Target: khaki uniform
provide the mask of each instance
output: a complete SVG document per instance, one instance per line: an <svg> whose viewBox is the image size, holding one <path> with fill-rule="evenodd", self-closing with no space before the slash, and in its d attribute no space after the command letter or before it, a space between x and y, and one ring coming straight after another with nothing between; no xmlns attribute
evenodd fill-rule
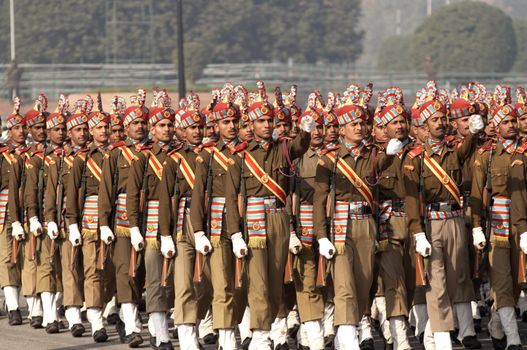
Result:
<svg viewBox="0 0 527 350"><path fill-rule="evenodd" d="M64 291L63 304L67 307L71 306L82 307L84 299L83 290L83 273L79 255L77 255L77 260L72 269L71 258L72 246L68 239L67 226L71 223L67 219L65 215L67 203L66 196L71 190L71 172L76 155L76 150L71 148L67 148L64 153L64 157L62 161L57 157L51 165L50 163L45 195L44 214L46 222L55 221L60 231L60 236L56 239L57 249L60 253L60 257L62 277L62 282ZM57 198L57 191L59 184L59 180L62 183L64 196L63 198ZM57 204L62 202L62 213L57 213Z"/></svg>
<svg viewBox="0 0 527 350"><path fill-rule="evenodd" d="M430 319L432 332L440 332L454 330L453 307L454 303L467 303L474 299L474 294L470 271L468 252L468 241L462 210L445 186L437 178L428 167L421 168L423 153L424 151L443 168L456 184L461 184L462 172L462 165L470 156L474 149L476 138L470 134L459 147L451 140L445 140L441 155L435 154L427 143L416 148L411 151L404 164L406 193L406 210L408 218L409 233L413 235L419 232L427 232L432 249L428 273L429 279L429 285L426 295L428 314ZM440 210L431 209L426 211L425 215L446 215L438 220L427 220L426 231L421 219L421 205L430 208L444 208ZM424 193L419 193L420 175L424 176ZM420 195L424 196L424 203L421 202ZM448 206L449 210L444 210Z"/></svg>
<svg viewBox="0 0 527 350"><path fill-rule="evenodd" d="M174 321L175 325L190 324L196 324L199 319L203 319L211 303L210 279L207 264L204 269L202 283L195 288L193 282L193 275L195 256L196 252L194 248L194 229L191 222L190 209L193 184L190 177L185 177L182 168L179 164L180 160L173 154L177 153L185 159L189 171L185 175L193 177L195 173L197 153L192 150L186 143L180 148L171 152L167 158L164 166L159 195L159 231L161 235L172 235L174 222L178 217L178 222L176 230L176 251L174 263L174 283L175 291L174 314ZM174 189L176 182L176 173L177 177L179 204L173 203Z"/></svg>
<svg viewBox="0 0 527 350"><path fill-rule="evenodd" d="M241 181L245 182L245 191L247 203L251 201L260 202L263 206L257 223L249 224L249 238L248 242L249 252L246 262L248 269L248 304L251 311L250 328L265 331L271 330L271 324L278 315L283 296L283 276L288 250L290 227L290 219L285 209L285 198L283 198L284 203L271 192L249 169L247 165L247 155L242 169L242 159L236 159L236 166L229 167L226 178L226 189L225 193L226 201L227 231L229 235L242 231L240 226L241 220L238 205L238 196L241 190ZM254 140L250 141L245 151L251 155L266 175L261 179L267 184L271 177L284 191L288 190L289 179L286 175L289 171L288 155L291 161L302 156L309 147L310 139L310 134L302 131L290 142L276 142L270 141L266 148L259 145L258 141ZM281 310L283 314L285 317L285 310ZM254 235L257 231L260 235Z"/></svg>
<svg viewBox="0 0 527 350"><path fill-rule="evenodd" d="M524 162L523 149L518 148L513 154L506 152L502 143L498 142L492 150L491 164L489 168L490 146L480 149L475 160L471 199L473 227L482 227L482 213L488 203L483 203L488 174L490 173L491 189L489 205L494 206L501 199L511 199L514 192L525 191ZM509 222L504 225L493 221L486 223L492 227L488 244L490 244L489 259L490 266L489 273L492 297L494 301L496 309L508 306L515 307L520 291L518 284L518 261L520 252L519 243L519 234L527 231L527 225L513 225L513 221L509 214ZM510 214L517 213L525 218L525 208L522 201L517 200L507 205ZM508 232L504 234L502 227L509 225Z"/></svg>
<svg viewBox="0 0 527 350"><path fill-rule="evenodd" d="M125 208L128 178L131 165L138 153L135 145L129 138L125 141L116 143L109 147L108 152L103 161L101 181L99 187L98 207L99 221L99 226L110 226L110 222L114 223L113 228L116 239L111 251L113 264L115 271L116 294L118 303L138 303L141 296L136 280L128 275L131 247L130 235L128 221L128 214ZM116 183L118 187L114 189L114 176L118 177ZM114 217L111 218L113 208L118 207L114 212ZM140 148L142 143L136 144ZM122 211L118 205L119 203L123 209ZM122 202L117 202L119 198Z"/></svg>
<svg viewBox="0 0 527 350"><path fill-rule="evenodd" d="M377 232L375 221L372 216L372 208L366 203L366 199L348 179L341 170L337 169L335 175L335 200L343 205L342 224L334 223L336 233L345 234L342 244L334 243L337 251L332 268L332 272L335 294L334 300L335 308L334 325L358 325L363 315L369 315L371 306L370 290L373 284L375 244ZM327 200L330 193L330 182L332 177L334 162L325 154L321 159L317 168L314 199L314 228L317 239L326 238L328 229L326 219ZM351 156L344 146L330 153L349 165L372 191L373 185L367 184L375 182L375 168L382 171L387 157L380 157L374 158L372 148L365 145L357 159ZM353 218L350 213L350 207L360 207L362 213ZM336 215L333 219L336 222Z"/></svg>
<svg viewBox="0 0 527 350"><path fill-rule="evenodd" d="M201 151L197 159L196 168L196 179L194 188L192 192L192 202L190 208L192 226L195 232L202 231L206 232L207 225L209 225L211 233L210 241L213 248L210 256L211 280L213 291L212 309L214 329L233 329L241 320L241 316L246 305L246 298L240 298L234 286L234 275L235 257L232 251L232 245L230 237L226 229L227 225L225 218L225 181L228 167L233 166L239 157L221 140L214 146L208 147ZM210 194L212 202L211 206L223 206L222 215L211 214L205 199L209 170L210 172L212 189ZM226 157L224 158L212 153L214 148ZM207 216L209 223L205 222Z"/></svg>
<svg viewBox="0 0 527 350"><path fill-rule="evenodd" d="M1 227L0 234L0 257L2 262L0 265L0 284L2 288L8 286L20 286L21 278L19 264L12 264L10 260L11 256L12 239L11 232L11 223L18 220L19 222L21 217L19 195L20 183L23 170L23 160L15 151L14 147L6 147L1 149L0 155L1 163L1 176L0 191L2 191L2 196L0 204L0 223Z"/></svg>
<svg viewBox="0 0 527 350"><path fill-rule="evenodd" d="M24 203L26 207L28 218L36 216L43 225L44 223L44 198L50 166L53 162L53 156L57 156L61 153L56 153L55 147L49 146L44 149L36 149L31 152L26 167L26 178ZM40 248L34 261L29 261L29 246L28 241L25 245L24 250L24 260L22 274L23 295L34 296L43 292L49 292L53 293L57 291L57 271L55 267L51 265L50 260L51 239L44 231L37 239L39 240ZM28 231L28 235L32 234Z"/></svg>
<svg viewBox="0 0 527 350"><path fill-rule="evenodd" d="M78 248L82 250L82 263L84 279L84 295L87 308L101 308L114 294L105 295L102 274L96 270L97 253L100 243L98 234L97 215L97 205L103 158L106 151L103 147L99 148L92 143L87 149L79 153L74 160L68 181L70 185L67 190L66 215L67 220L70 224L77 223L82 235L82 246ZM105 264L105 274L113 270L111 264Z"/></svg>
<svg viewBox="0 0 527 350"><path fill-rule="evenodd" d="M138 154L136 159L132 163L128 179L127 192L128 193L126 205L130 224L130 227L145 227L147 231L141 233L145 235L146 247L144 255L145 260L146 278L145 284L146 290L146 302L147 312L167 312L172 304L168 288L161 287L161 278L163 261L164 257L161 253L158 239L159 201L160 179L162 173L162 169L167 157L167 151L160 147L159 144L152 144L150 150ZM143 225L142 203L140 203L142 186L146 186L145 208L143 210L147 210L146 223ZM144 174L146 168L146 183L143 183ZM145 164L148 156L149 162L148 166Z"/></svg>

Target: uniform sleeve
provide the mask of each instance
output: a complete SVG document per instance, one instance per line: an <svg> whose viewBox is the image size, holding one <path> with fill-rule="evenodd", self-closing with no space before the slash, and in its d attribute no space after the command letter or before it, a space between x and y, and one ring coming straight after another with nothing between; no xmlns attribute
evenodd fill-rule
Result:
<svg viewBox="0 0 527 350"><path fill-rule="evenodd" d="M109 226L110 217L112 210L112 206L115 206L115 198L112 198L114 192L113 185L113 177L117 167L117 159L119 158L120 150L116 149L111 151L110 156L104 158L102 166L102 177L99 186L98 208L99 222L99 226Z"/></svg>
<svg viewBox="0 0 527 350"><path fill-rule="evenodd" d="M326 208L328 204L328 200L330 192L330 185L332 169L331 163L327 157L322 157L317 166L316 171L314 188L313 211L313 219L314 233L317 239L326 238L327 235Z"/></svg>
<svg viewBox="0 0 527 350"><path fill-rule="evenodd" d="M140 198L140 194L142 187L144 167L146 160L144 154L138 154L136 159L133 160L130 169L127 185L127 195L126 206L130 227L139 227L141 223L140 210L145 208L141 208ZM146 234L143 231L142 234Z"/></svg>
<svg viewBox="0 0 527 350"><path fill-rule="evenodd" d="M311 139L311 134L301 130L298 133L289 145L289 153L292 160L302 157L309 147Z"/></svg>
<svg viewBox="0 0 527 350"><path fill-rule="evenodd" d="M461 162L464 162L468 160L472 154L472 153L476 151L478 136L473 134L469 132L467 136L465 136L462 143L459 148L458 147L456 152L457 152Z"/></svg>
<svg viewBox="0 0 527 350"><path fill-rule="evenodd" d="M173 207L172 198L174 194L173 192L175 181L175 168L176 164L171 157L167 157L166 163L163 167L162 176L159 189L159 231L160 235L167 236L171 235L172 220L175 220L175 213Z"/></svg>
<svg viewBox="0 0 527 350"><path fill-rule="evenodd" d="M205 215L204 211L206 186L209 162L211 155L206 151L202 151L196 161L194 190L192 192L192 198L190 210L191 220L192 226L195 232L204 231L204 223Z"/></svg>
<svg viewBox="0 0 527 350"><path fill-rule="evenodd" d="M482 223L481 212L484 207L483 199L484 200L485 185L487 180L488 152L483 154L478 154L474 162L473 172L471 193L470 202L472 214L472 227L482 227Z"/></svg>
<svg viewBox="0 0 527 350"><path fill-rule="evenodd" d="M521 234L527 232L527 214L525 209L527 206L527 173L526 169L527 163L527 159L523 154L520 161L524 162L519 166L511 166L511 181L510 185L511 193L511 222L516 227L518 234Z"/></svg>
<svg viewBox="0 0 527 350"><path fill-rule="evenodd" d="M65 216L70 224L76 223L81 224L79 214L82 215L79 211L79 193L81 189L82 176L84 161L81 157L78 156L74 158L72 167L70 172L66 176L64 180L68 183L66 195L66 212Z"/></svg>
<svg viewBox="0 0 527 350"><path fill-rule="evenodd" d="M403 169L404 178L406 193L406 200L405 207L408 219L408 226L409 234L415 234L426 231L422 222L421 215L422 197L420 196L419 189L420 175L421 171L420 166L420 157L411 158L407 157L404 162Z"/></svg>
<svg viewBox="0 0 527 350"><path fill-rule="evenodd" d="M46 222L57 222L57 209L56 205L58 181L58 173L59 171L57 162L61 161L60 159L56 159L49 167L46 187L44 209L44 216Z"/></svg>
<svg viewBox="0 0 527 350"><path fill-rule="evenodd" d="M237 161L235 165L230 165L227 172L225 179L226 220L227 228L227 232L231 235L241 231L240 222L240 216L238 202L238 195L240 192L241 164L242 163Z"/></svg>
<svg viewBox="0 0 527 350"><path fill-rule="evenodd" d="M20 184L22 183L22 179L24 168L23 158L16 156L17 161L11 164L11 168L12 170L9 175L10 176L9 180L8 191L9 196L8 203L8 210L10 221L11 223L15 221L21 221L22 219L20 208Z"/></svg>
<svg viewBox="0 0 527 350"><path fill-rule="evenodd" d="M30 160L30 167L26 168L26 183L24 192L24 203L28 212L28 218L34 217L39 215L39 206L38 202L40 198L38 192L38 186L40 167L42 166L38 156L34 155ZM40 216L38 220L43 220Z"/></svg>

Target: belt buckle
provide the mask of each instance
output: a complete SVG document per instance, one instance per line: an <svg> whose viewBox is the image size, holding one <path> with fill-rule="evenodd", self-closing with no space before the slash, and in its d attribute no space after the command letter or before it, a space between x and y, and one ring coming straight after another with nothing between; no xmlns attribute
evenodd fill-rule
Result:
<svg viewBox="0 0 527 350"><path fill-rule="evenodd" d="M441 202L439 204L439 211L450 211L451 209L451 207L449 203Z"/></svg>
<svg viewBox="0 0 527 350"><path fill-rule="evenodd" d="M274 198L268 198L264 199L264 206L268 209L272 209L276 207L276 199Z"/></svg>
<svg viewBox="0 0 527 350"><path fill-rule="evenodd" d="M362 212L362 206L358 204L352 203L350 203L349 206L349 210L350 214L361 214Z"/></svg>

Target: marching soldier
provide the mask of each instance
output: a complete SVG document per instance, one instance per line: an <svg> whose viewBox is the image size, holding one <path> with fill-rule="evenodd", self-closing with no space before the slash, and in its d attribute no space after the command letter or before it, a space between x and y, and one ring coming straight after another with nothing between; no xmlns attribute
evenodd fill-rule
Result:
<svg viewBox="0 0 527 350"><path fill-rule="evenodd" d="M123 97L119 96L115 96L112 100L112 103L110 117L110 136L109 143L114 144L121 141L125 141L126 137L124 130L123 121L123 117L126 107L126 103Z"/></svg>
<svg viewBox="0 0 527 350"><path fill-rule="evenodd" d="M99 93L98 100L98 107L96 111L89 112L87 120L89 132L93 141L85 148L80 150L75 158L70 172L66 180L69 184L66 194L66 218L69 224L70 238L72 234L78 237L78 244L82 246L83 290L85 305L87 309L87 318L91 326L92 336L95 342L105 342L108 336L103 324L102 307L107 300L104 291L102 273L96 270L97 255L98 247L105 242L99 242L98 227L98 201L99 185L102 174L101 168L108 144L109 132L109 114L102 110L101 98Z"/></svg>
<svg viewBox="0 0 527 350"><path fill-rule="evenodd" d="M514 193L520 191L525 192L524 158L521 154L527 151L527 145L521 145L518 135L518 123L516 109L510 103L510 91L508 87L498 85L496 88L491 121L496 128L498 138L495 144L485 146L478 151L474 164L474 172L471 196L474 246L482 251L487 242L482 226L481 213L486 207L490 218L487 223L490 227L488 241L490 245L489 258L489 274L493 304L488 328L495 348L520 349L521 345L514 308L519 297L518 274L525 271L518 271L519 247L519 233L527 231L524 202L519 200L511 202L512 197L523 199L526 195ZM519 213L521 220L510 216ZM487 197L487 203L483 202Z"/></svg>
<svg viewBox="0 0 527 350"><path fill-rule="evenodd" d="M416 251L424 257L430 256L429 285L426 294L428 313L436 348L451 349L450 331L454 330L454 307L459 320L459 337L466 348L476 348L480 345L476 338L471 314L470 299L460 301L460 294L465 295L473 290L469 268L467 245L463 215L460 204L461 194L458 186L461 182L461 164L469 158L477 140L474 135L483 130L484 124L480 116L472 116L469 121L470 132L459 147L445 137L447 128L446 107L439 99L435 82L431 81L427 84L426 101L420 108L420 117L430 136L424 145L410 150L405 162L406 210L408 217L409 232L415 237ZM421 220L420 205L424 208L426 226ZM420 181L423 200L420 200Z"/></svg>
<svg viewBox="0 0 527 350"><path fill-rule="evenodd" d="M271 325L278 313L281 302L283 285L272 281L282 281L289 242L289 218L285 209L287 194L284 189L288 187L289 180L284 172L290 168L289 163L303 154L309 148L310 134L314 127L314 120L306 117L296 138L287 143L273 141L273 108L268 102L263 82L257 82L258 93L250 96L251 104L247 113L255 138L249 142L241 158L236 160L236 165L229 167L226 178L226 200L227 232L230 234L234 253L239 260L248 254L247 262L248 268L248 301L251 317L252 340L249 349L261 349L270 347L269 336ZM240 215L238 205L238 193L242 198L241 208L247 211L247 228L248 242L246 242L240 229ZM249 254L247 246L251 249Z"/></svg>
<svg viewBox="0 0 527 350"><path fill-rule="evenodd" d="M190 217L190 208L193 189L195 185L195 177L196 159L201 148L205 123L204 115L199 111L199 97L192 93L188 98L188 105L177 111L179 122L184 134L185 143L170 153L163 167L163 172L159 194L159 232L161 236L161 242L168 241L175 230L177 249L174 262L174 283L175 291L174 314L174 323L177 328L181 349L199 350L198 337L196 333L195 326L200 318L203 318L208 307L207 303L201 301L200 286L195 290L193 283L193 272L197 253L206 255L210 252L212 247L208 238L203 231L194 232Z"/></svg>
<svg viewBox="0 0 527 350"><path fill-rule="evenodd" d="M1 229L0 252L2 260L0 275L0 284L3 289L10 326L23 324L19 307L19 290L21 282L20 267L18 263L19 254L18 243L25 238L24 229L22 225L23 220L20 206L23 169L24 162L21 156L28 150L25 144L27 133L27 129L24 117L19 113L20 105L20 99L17 95L14 99L14 111L7 119L7 125L10 144L0 149L1 156L0 161L1 176L0 199L0 221Z"/></svg>
<svg viewBox="0 0 527 350"><path fill-rule="evenodd" d="M148 110L144 105L146 98L146 93L145 89L139 89L137 95L131 97L132 105L125 109L123 124L127 137L126 141L121 141L111 145L103 161L101 182L99 186L98 209L100 232L100 239L108 245L113 242L112 253L112 261L115 268L115 276L117 296L117 301L121 306L123 320L118 322L116 327L121 342L127 344L131 347L136 347L144 342L140 334L142 326L138 319L138 310L137 305L141 296L135 276L135 271L130 271L131 248L137 251L142 250L144 241L140 232L130 230L126 206L128 176L132 162L148 142L147 127Z"/></svg>
<svg viewBox="0 0 527 350"><path fill-rule="evenodd" d="M81 243L81 238L77 223L66 220L65 214L67 203L66 195L72 191L70 175L75 158L78 152L85 147L88 142L87 114L94 102L87 95L86 98L76 101L75 112L69 116L66 123L67 133L71 144L65 151L61 160L50 165L45 196L44 215L47 222L48 234L55 237L60 235L61 239L58 243L60 252L62 271L62 280L64 292L63 302L66 309L65 314L73 337L81 337L86 330L82 324L81 313L80 309L84 301L84 295L82 285L82 271L77 252L78 247ZM65 229L68 224L68 230Z"/></svg>
<svg viewBox="0 0 527 350"><path fill-rule="evenodd" d="M25 193L25 203L30 223L30 231L32 235L42 230L42 224L44 220L44 197L51 165L60 160L63 148L64 140L66 136L66 122L68 102L65 96L61 94L57 109L52 113L45 116L45 126L44 130L47 134L47 141L44 149L37 147L32 153L26 170L27 174ZM59 333L59 326L57 316L57 303L60 279L57 262L53 260L55 256L51 246L55 247L55 241L56 237L48 231L46 235L39 234L40 248L37 259L32 260L36 268L35 282L36 294L40 296L43 312L43 319L42 324L48 334ZM31 113L36 121L40 121L40 115L36 109L32 109ZM40 123L35 123L33 127L39 127ZM27 253L26 258L30 256Z"/></svg>
<svg viewBox="0 0 527 350"><path fill-rule="evenodd" d="M43 320L42 316L43 314L41 299L37 292L37 282L39 270L49 268L49 256L44 256L44 262L39 255L37 260L38 237L42 234L42 211L39 212L40 215L28 215L28 208L27 197L24 198L24 217L29 219L29 232L28 239L23 241L23 246L24 258L22 266L22 291L27 300L30 321L30 325L34 328L41 328ZM25 118L33 143L28 151L24 160L25 165L24 172L24 197L29 187L31 187L29 176L31 159L38 153L42 154L46 141L46 130L45 126L46 118L46 111L48 102L45 94L40 94L37 99L33 108L26 113ZM42 209L42 202L39 207Z"/></svg>
<svg viewBox="0 0 527 350"><path fill-rule="evenodd" d="M149 327L151 335L151 344L153 348L162 350L173 349L170 339L166 314L171 304L167 288L161 286L165 284L167 276L163 276L163 260L172 258L175 252L175 247L171 235L158 237L158 227L160 207L159 196L163 167L173 144L175 112L170 108L170 100L166 90L155 92L153 107L149 111L149 118L150 132L153 138L152 147L137 154L136 159L132 162L128 179L126 204L131 231L142 231L146 242L144 257L146 273L146 306L149 317Z"/></svg>

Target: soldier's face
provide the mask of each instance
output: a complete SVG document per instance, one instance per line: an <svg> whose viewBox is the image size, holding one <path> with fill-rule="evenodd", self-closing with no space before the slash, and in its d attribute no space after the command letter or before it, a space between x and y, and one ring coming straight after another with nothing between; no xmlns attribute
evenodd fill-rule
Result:
<svg viewBox="0 0 527 350"><path fill-rule="evenodd" d="M291 124L289 123L284 122L280 122L278 123L277 123L274 129L277 130L278 136L280 137L287 136L285 137L289 136L291 129Z"/></svg>
<svg viewBox="0 0 527 350"><path fill-rule="evenodd" d="M34 141L37 142L44 142L46 139L46 128L44 123L39 123L34 125L29 129L29 130Z"/></svg>
<svg viewBox="0 0 527 350"><path fill-rule="evenodd" d="M184 129L180 128L176 128L175 132L177 139L181 141L185 141L186 139L186 134Z"/></svg>
<svg viewBox="0 0 527 350"><path fill-rule="evenodd" d="M51 129L48 129L48 137L51 143L56 146L60 146L63 144L66 137L66 133L67 133L65 125L61 124Z"/></svg>
<svg viewBox="0 0 527 350"><path fill-rule="evenodd" d="M123 126L119 125L115 125L111 127L110 135L109 140L110 138L110 143L115 143L121 141L125 139L125 135Z"/></svg>
<svg viewBox="0 0 527 350"><path fill-rule="evenodd" d="M425 143L429 137L429 133L426 127L423 126L419 127L415 126L415 131L416 139L421 143Z"/></svg>
<svg viewBox="0 0 527 350"><path fill-rule="evenodd" d="M174 133L174 126L173 122L167 119L163 119L157 123L153 126L151 131L154 137L155 141L162 142L169 142L173 139Z"/></svg>
<svg viewBox="0 0 527 350"><path fill-rule="evenodd" d="M523 114L518 120L519 124L519 130L523 133L527 133L527 114Z"/></svg>
<svg viewBox="0 0 527 350"><path fill-rule="evenodd" d="M318 147L322 144L324 139L323 136L324 129L323 125L321 125L317 124L315 128L311 134L311 141L310 146L313 147Z"/></svg>
<svg viewBox="0 0 527 350"><path fill-rule="evenodd" d="M385 126L387 137L390 139L397 138L395 139L404 140L408 135L408 125L404 116L400 115L395 118L389 123Z"/></svg>
<svg viewBox="0 0 527 350"><path fill-rule="evenodd" d="M494 138L496 135L496 128L493 122L489 122L485 127L484 131L487 136L491 138Z"/></svg>
<svg viewBox="0 0 527 350"><path fill-rule="evenodd" d="M273 118L270 116L265 115L265 116L251 122L252 131L253 131L255 137L261 139L269 139L272 137L273 131Z"/></svg>
<svg viewBox="0 0 527 350"><path fill-rule="evenodd" d="M135 119L127 126L126 130L128 137L129 137L134 140L143 140L146 135L147 131L147 126L146 122L142 119Z"/></svg>
<svg viewBox="0 0 527 350"><path fill-rule="evenodd" d="M336 142L339 136L339 129L338 125L332 124L328 124L325 129L325 137L324 141L328 143Z"/></svg>
<svg viewBox="0 0 527 350"><path fill-rule="evenodd" d="M441 112L436 112L427 120L426 124L430 137L436 139L443 139L446 134L447 126L448 122L445 114Z"/></svg>
<svg viewBox="0 0 527 350"><path fill-rule="evenodd" d="M72 145L77 146L81 146L81 147L86 145L88 141L88 128L86 124L82 124L73 128L68 131L68 135L71 141Z"/></svg>
<svg viewBox="0 0 527 350"><path fill-rule="evenodd" d="M214 137L216 133L215 131L215 127L214 123L209 123L206 125L205 132L205 137L210 138Z"/></svg>
<svg viewBox="0 0 527 350"><path fill-rule="evenodd" d="M383 144L389 141L389 137L387 135L386 128L376 127L374 126L373 130L373 134L376 142Z"/></svg>
<svg viewBox="0 0 527 350"><path fill-rule="evenodd" d="M237 136L238 132L239 124L235 118L227 118L217 121L215 124L216 134L220 134L218 135L223 139L232 140Z"/></svg>
<svg viewBox="0 0 527 350"><path fill-rule="evenodd" d="M254 136L251 128L248 125L239 129L239 138L243 141L248 141L252 140Z"/></svg>
<svg viewBox="0 0 527 350"><path fill-rule="evenodd" d="M508 116L499 124L497 129L498 129L499 136L504 139L513 139L518 135L517 119L511 116Z"/></svg>
<svg viewBox="0 0 527 350"><path fill-rule="evenodd" d="M105 122L100 122L94 127L89 130L90 134L93 138L94 142L98 144L105 144L108 142L109 136L109 125Z"/></svg>
<svg viewBox="0 0 527 350"><path fill-rule="evenodd" d="M203 137L203 133L204 127L200 125L196 124L194 124L184 129L185 131L185 138L189 144L199 145L202 141Z"/></svg>
<svg viewBox="0 0 527 350"><path fill-rule="evenodd" d="M464 137L467 136L470 131L469 128L469 121L470 117L462 117L464 118L459 118L453 121L452 122L452 127L458 132L460 136Z"/></svg>
<svg viewBox="0 0 527 350"><path fill-rule="evenodd" d="M341 129L341 134L347 143L356 144L360 143L363 139L366 131L364 119L358 119L344 125Z"/></svg>
<svg viewBox="0 0 527 350"><path fill-rule="evenodd" d="M9 129L8 133L9 137L12 141L14 143L19 145L25 143L28 134L28 130L26 126L27 125L22 125L18 124Z"/></svg>

